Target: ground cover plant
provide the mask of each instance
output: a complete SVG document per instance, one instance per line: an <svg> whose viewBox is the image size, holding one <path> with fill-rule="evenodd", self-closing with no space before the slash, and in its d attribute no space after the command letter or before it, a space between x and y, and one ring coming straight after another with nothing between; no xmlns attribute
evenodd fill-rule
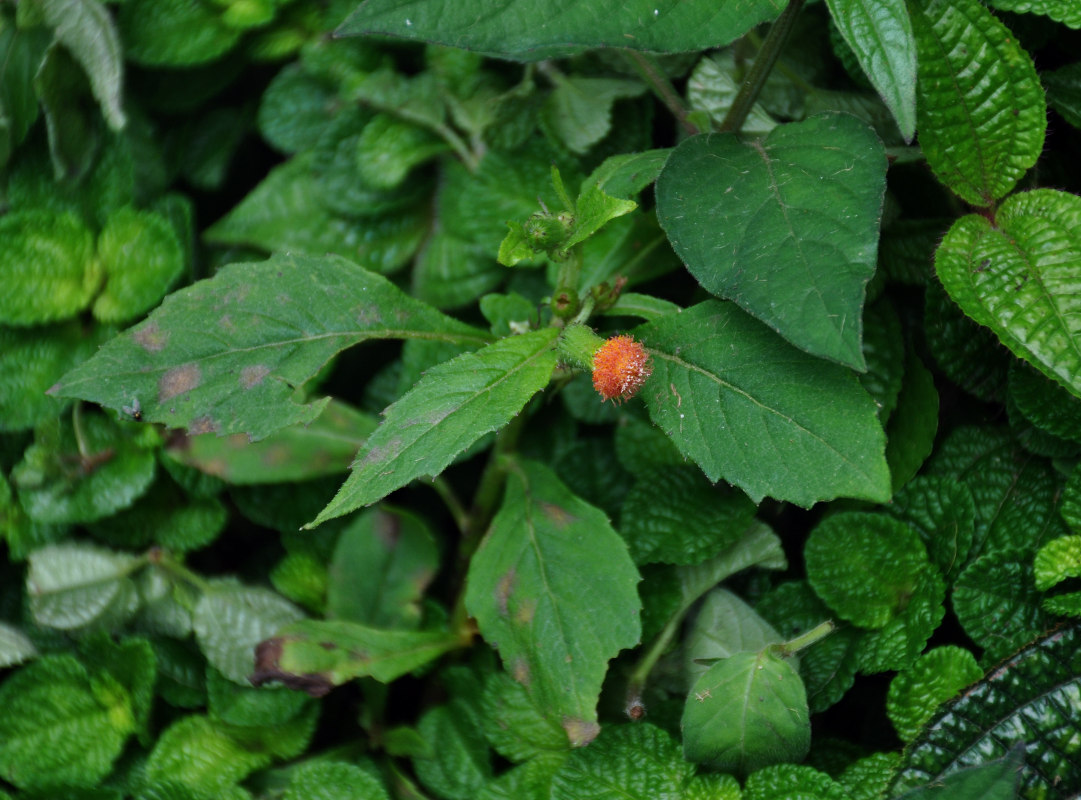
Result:
<svg viewBox="0 0 1081 800"><path fill-rule="evenodd" d="M1056 798L1081 793L1081 227L1079 6L1047 0L576 2L569 0L0 0L0 798L430 800Z"/></svg>

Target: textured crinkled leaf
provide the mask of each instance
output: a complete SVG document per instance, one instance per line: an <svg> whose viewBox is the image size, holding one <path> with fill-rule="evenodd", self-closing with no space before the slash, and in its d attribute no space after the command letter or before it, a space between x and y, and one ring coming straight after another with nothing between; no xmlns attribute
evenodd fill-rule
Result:
<svg viewBox="0 0 1081 800"><path fill-rule="evenodd" d="M487 641L497 646L509 673L526 687L538 705L561 724L575 747L589 743L598 733L596 703L608 663L620 650L637 644L641 631L636 587L639 577L621 538L611 527L603 513L574 495L547 467L523 460L510 462L505 501L470 564L465 605ZM604 605L595 604L590 597L605 597Z"/></svg>
<svg viewBox="0 0 1081 800"><path fill-rule="evenodd" d="M145 777L147 785L177 783L190 788L202 796L216 796L252 772L270 764L273 756L259 748L251 748L232 734L228 726L201 715L191 715L177 720L162 732L146 762Z"/></svg>
<svg viewBox="0 0 1081 800"><path fill-rule="evenodd" d="M35 522L27 515L18 502L6 477L0 471L0 539L6 542L9 560L13 562L23 561L33 551L45 545L59 541L66 535L69 526Z"/></svg>
<svg viewBox="0 0 1081 800"><path fill-rule="evenodd" d="M553 130L571 152L582 154L607 134L612 124L611 113L613 103L620 99L635 97L643 93L646 87L641 82L619 78L564 76L557 72L553 74L556 86L546 99L547 120Z"/></svg>
<svg viewBox="0 0 1081 800"><path fill-rule="evenodd" d="M870 128L850 115L830 113L778 127L765 140L744 142L732 134L707 134L686 139L671 153L656 184L658 218L676 252L707 291L735 302L804 351L862 370L866 367L861 349L862 316L866 285L874 272L887 164L881 142Z"/></svg>
<svg viewBox="0 0 1081 800"><path fill-rule="evenodd" d="M289 783L282 800L388 800L387 790L379 780L370 773L351 763L336 761L313 761L298 765L291 773Z"/></svg>
<svg viewBox="0 0 1081 800"><path fill-rule="evenodd" d="M259 263L229 265L212 277L172 294L147 320L105 345L93 358L64 377L52 391L60 396L81 397L119 410L138 401L143 419L202 433L247 433L256 440L289 425L316 419L327 400L304 404L294 402L294 389L313 377L337 351L372 338L423 338L479 344L488 336L406 296L389 281L341 258L280 255Z"/></svg>
<svg viewBox="0 0 1081 800"><path fill-rule="evenodd" d="M950 229L936 253L936 271L953 300L977 322L992 329L1003 345L1081 398L1081 325L1072 310L1081 287L1075 254L1081 245L1081 197L1045 188L1008 197L996 213L994 223L974 214L959 219Z"/></svg>
<svg viewBox="0 0 1081 800"><path fill-rule="evenodd" d="M837 781L845 788L851 800L883 800L887 795L887 789L892 780L900 761L900 753L891 751L872 753L852 763L837 777Z"/></svg>
<svg viewBox="0 0 1081 800"><path fill-rule="evenodd" d="M1018 796L1019 777L1025 761L1025 745L1017 744L1005 756L976 766L961 768L944 777L896 796L896 800L973 800L1015 800Z"/></svg>
<svg viewBox="0 0 1081 800"><path fill-rule="evenodd" d="M84 663L88 664L92 676L115 680L127 691L138 738L143 745L149 742L149 723L151 708L154 702L157 668L154 652L148 640L143 638L127 637L118 640L105 633L97 633L80 642L79 653Z"/></svg>
<svg viewBox="0 0 1081 800"><path fill-rule="evenodd" d="M21 326L45 323L72 317L88 305L96 288L97 279L93 262L93 238L89 229L72 213L55 213L33 209L10 212L0 217L0 237L6 244L0 251L0 276L5 290L0 296L0 324Z"/></svg>
<svg viewBox="0 0 1081 800"><path fill-rule="evenodd" d="M927 547L930 558L947 580L952 582L967 561L972 545L975 527L975 504L972 493L965 483L933 476L921 476L914 479L895 495L887 509L889 513L906 523L917 531Z"/></svg>
<svg viewBox="0 0 1081 800"><path fill-rule="evenodd" d="M690 760L719 770L748 774L763 767L782 762L802 760L809 748L811 735L809 715L804 686L794 665L767 647L759 652L741 652L715 663L697 680L688 695L681 723L684 755Z"/></svg>
<svg viewBox="0 0 1081 800"><path fill-rule="evenodd" d="M36 623L43 626L68 630L86 627L97 620L125 597L134 597L134 586L129 576L143 564L142 560L132 555L113 552L93 545L71 543L45 547L30 555L26 586L31 612Z"/></svg>
<svg viewBox="0 0 1081 800"><path fill-rule="evenodd" d="M129 696L122 686L113 679L92 677L81 663L69 655L48 655L17 671L0 685L0 705L5 709L0 718L0 778L24 790L36 790L51 794L50 790L93 787L110 772L126 741L135 728Z"/></svg>
<svg viewBox="0 0 1081 800"><path fill-rule="evenodd" d="M36 522L49 523L91 522L131 506L151 485L156 471L153 447L160 441L154 431L116 423L101 415L82 416L78 439L72 426L63 421L47 421L37 428L34 444L25 451L22 459L12 471L12 482L18 489L19 500L27 515Z"/></svg>
<svg viewBox="0 0 1081 800"><path fill-rule="evenodd" d="M553 778L551 800L666 800L683 800L682 789L693 773L693 767L683 759L679 745L667 732L651 724L644 723L607 726L594 743L571 753Z"/></svg>
<svg viewBox="0 0 1081 800"><path fill-rule="evenodd" d="M430 753L412 758L414 769L421 783L435 794L447 800L471 800L493 776L491 753L481 731L477 728L471 715L454 702L429 709L418 722L418 732L425 741L431 744Z"/></svg>
<svg viewBox="0 0 1081 800"><path fill-rule="evenodd" d="M255 660L255 646L289 624L303 617L302 612L282 597L266 589L243 586L233 582L220 581L212 584L203 592L193 611L193 627L198 641L209 662L230 680L244 684L253 671Z"/></svg>
<svg viewBox="0 0 1081 800"><path fill-rule="evenodd" d="M627 541L632 556L638 564L658 562L681 564L697 563L720 552L738 541L754 517L755 505L740 491L714 487L693 464L661 467L644 473L631 489L622 503L620 532Z"/></svg>
<svg viewBox="0 0 1081 800"><path fill-rule="evenodd" d="M800 352L729 302L708 301L639 328L635 331L652 355L653 373L641 392L653 419L672 439L683 454L697 462L711 481L722 479L738 485L756 502L766 495L806 506L843 495L885 502L890 493L882 433L873 403L850 372Z"/></svg>
<svg viewBox="0 0 1081 800"><path fill-rule="evenodd" d="M370 0L359 7L338 30L338 34L361 35L382 34L404 39L433 42L521 60L536 60L560 56L595 47L626 47L668 53L693 51L730 43L759 23L774 19L784 6L775 0L758 0L715 7L698 7L673 0L618 2L611 0L583 5L567 0L560 0L555 5L534 0L507 0L479 18L469 7L452 2L416 0Z"/></svg>
<svg viewBox="0 0 1081 800"><path fill-rule="evenodd" d="M1055 620L1040 607L1041 595L1035 588L1031 552L1006 549L984 555L970 563L957 579L952 590L952 607L963 629L976 644L985 649L984 663L993 663L1051 628Z"/></svg>
<svg viewBox="0 0 1081 800"><path fill-rule="evenodd" d="M273 637L261 643L256 654L256 670L252 677L253 682L280 681L293 688L304 690L315 696L322 696L332 688L355 678L370 676L385 684L428 663L446 652L462 645L458 635L438 630L418 631L382 630L347 621L325 620L304 620L284 627Z"/></svg>
<svg viewBox="0 0 1081 800"><path fill-rule="evenodd" d="M1064 581L1081 576L1081 536L1072 535L1051 540L1037 551L1033 567L1036 588L1040 591L1047 591ZM1043 600L1043 607L1052 613L1077 616L1081 616L1081 592L1057 591Z"/></svg>
<svg viewBox="0 0 1081 800"><path fill-rule="evenodd" d="M551 800L551 789L553 776L565 760L565 754L561 753L536 757L503 773L487 784L477 796L477 800Z"/></svg>
<svg viewBox="0 0 1081 800"><path fill-rule="evenodd" d="M54 326L20 329L0 327L0 431L29 430L47 418L57 416L67 401L48 396L46 392L63 374L93 354L97 348L112 332L98 325L88 328L78 321L71 321Z"/></svg>
<svg viewBox="0 0 1081 800"><path fill-rule="evenodd" d="M989 5L998 9L1023 14L1037 14L1042 15L1073 28L1081 28L1081 8L1071 2L1062 2L1058 0L989 0Z"/></svg>
<svg viewBox="0 0 1081 800"><path fill-rule="evenodd" d="M405 629L418 627L422 614L420 604L425 590L439 567L439 548L426 522L412 513L387 509L371 509L355 517L339 536L329 565L326 593L327 618L353 621L379 628Z"/></svg>
<svg viewBox="0 0 1081 800"><path fill-rule="evenodd" d="M481 296L499 286L506 276L506 271L482 248L442 231L437 231L426 241L417 257L412 276L412 290L414 296L441 309L455 308L471 303Z"/></svg>
<svg viewBox="0 0 1081 800"><path fill-rule="evenodd" d="M782 637L771 625L735 594L719 586L706 594L684 639L684 668L688 686L694 684L714 660L727 658L736 653L760 651L769 645L783 642ZM794 657L790 661L798 669L799 659Z"/></svg>
<svg viewBox="0 0 1081 800"><path fill-rule="evenodd" d="M171 480L164 478L158 480L133 506L116 514L93 523L89 527L96 537L112 545L134 550L157 545L176 553L188 552L205 546L216 539L226 525L228 513L224 505L215 498L191 498Z"/></svg>
<svg viewBox="0 0 1081 800"><path fill-rule="evenodd" d="M703 57L687 79L687 100L692 109L707 113L712 121L718 125L722 123L739 93L741 82L737 76L737 70L732 52L730 48L717 54ZM757 102L751 109L740 130L745 135L766 134L778 124Z"/></svg>
<svg viewBox="0 0 1081 800"><path fill-rule="evenodd" d="M447 143L426 129L396 118L389 114L379 114L366 125L358 138L356 154L359 174L370 186L379 189L392 189L400 185L412 169L448 149Z"/></svg>
<svg viewBox="0 0 1081 800"><path fill-rule="evenodd" d="M291 154L310 148L337 110L335 85L322 76L313 73L301 64L295 63L286 66L273 78L261 98L257 118L259 133L276 149Z"/></svg>
<svg viewBox="0 0 1081 800"><path fill-rule="evenodd" d="M281 687L262 687L257 689L250 686L239 686L208 665L207 675L208 712L214 720L234 725L262 727L282 724L297 716L310 700L306 695Z"/></svg>
<svg viewBox="0 0 1081 800"><path fill-rule="evenodd" d="M221 438L212 433L176 438L170 441L166 454L176 461L222 479L232 485L297 482L346 471L367 437L378 425L377 419L372 415L361 412L333 398L315 420L307 424L299 423L283 428L256 442L252 442L243 433Z"/></svg>
<svg viewBox="0 0 1081 800"><path fill-rule="evenodd" d="M1081 443L1081 400L1057 383L1019 361L1012 365L1009 375L1009 387L1010 397L1027 420L1041 430L1053 436Z"/></svg>
<svg viewBox="0 0 1081 800"><path fill-rule="evenodd" d="M705 773L692 776L685 784L681 800L741 800L742 795L738 780L732 775L720 773Z"/></svg>
<svg viewBox="0 0 1081 800"><path fill-rule="evenodd" d="M812 530L804 550L808 580L819 596L843 618L861 627L873 629L881 628L905 610L913 587L920 574L934 569L928 560L926 549L917 533L903 522L881 515L846 511L827 517Z"/></svg>
<svg viewBox="0 0 1081 800"><path fill-rule="evenodd" d="M983 677L983 671L970 651L952 644L935 648L922 655L907 669L897 674L891 681L886 703L886 713L903 742L911 742L934 715L940 705L958 694L966 687Z"/></svg>
<svg viewBox="0 0 1081 800"><path fill-rule="evenodd" d="M126 57L141 65L179 67L199 64L217 58L232 48L240 38L240 31L225 24L214 5L190 2L190 0L129 0L120 6L117 21Z"/></svg>
<svg viewBox="0 0 1081 800"><path fill-rule="evenodd" d="M1046 90L1048 103L1056 111L1071 125L1075 127L1081 127L1081 62L1076 62L1052 71L1048 71L1041 74L1041 79Z"/></svg>
<svg viewBox="0 0 1081 800"><path fill-rule="evenodd" d="M944 602L946 591L945 581L933 566L929 566L918 574L902 609L880 629L863 633L857 644L857 658L860 671L868 674L904 669L911 664L924 649L926 644L945 616Z"/></svg>
<svg viewBox="0 0 1081 800"><path fill-rule="evenodd" d="M1005 398L1008 370L1013 358L991 330L981 326L965 315L950 298L938 280L931 280L925 290L924 332L934 361L949 379L968 392L985 401L1000 402Z"/></svg>
<svg viewBox="0 0 1081 800"><path fill-rule="evenodd" d="M13 626L0 621L0 668L7 668L24 662L38 655L37 649L32 641L21 631Z"/></svg>
<svg viewBox="0 0 1081 800"><path fill-rule="evenodd" d="M520 412L528 400L547 385L558 360L554 345L559 330L550 327L502 339L474 353L466 353L428 370L414 388L384 412L384 419L357 456L350 476L332 501L311 524L315 525L377 501L421 475L438 476L460 453L487 433L499 429Z"/></svg>
<svg viewBox="0 0 1081 800"><path fill-rule="evenodd" d="M742 800L779 800L779 798L799 798L799 800L849 800L842 786L827 775L811 767L792 764L779 764L761 769L750 775L744 786Z"/></svg>
<svg viewBox="0 0 1081 800"><path fill-rule="evenodd" d="M800 673L804 683L810 710L817 713L823 711L839 701L853 684L858 665L858 643L864 632L851 626L842 626L828 637L800 653ZM756 607L756 611L773 624L783 637L790 639L808 631L833 616L832 611L816 596L807 581L790 581L776 587L763 597Z"/></svg>
<svg viewBox="0 0 1081 800"><path fill-rule="evenodd" d="M866 308L864 317L865 325L863 340L863 351L868 370L859 376L861 385L875 401L880 421L885 425L896 406L905 375L905 347L900 321L891 304L885 300L875 303Z"/></svg>
<svg viewBox="0 0 1081 800"><path fill-rule="evenodd" d="M1027 169L1034 165L1043 147L1046 119L1045 99L1032 60L1013 35L985 6L975 0L921 0L910 5L919 58L919 115L920 145L931 167L942 182L969 203L986 207L1009 192Z"/></svg>
<svg viewBox="0 0 1081 800"><path fill-rule="evenodd" d="M939 397L932 374L914 353L910 352L905 362L905 376L898 402L897 410L891 417L886 428L887 442L886 457L891 473L891 481L895 490L900 489L918 472L932 451L938 429Z"/></svg>
<svg viewBox="0 0 1081 800"><path fill-rule="evenodd" d="M961 696L945 705L914 743L907 748L891 794L896 795L912 787L933 783L963 768L983 764L1003 756L1019 743L1024 745L1024 766L1020 767L1020 797L1056 797L1063 787L1081 786L1081 759L1072 744L1081 734L1075 710L1081 686L1081 627L1075 625L1058 631L1017 653Z"/></svg>
<svg viewBox="0 0 1081 800"><path fill-rule="evenodd" d="M905 140L912 141L916 128L917 49L911 22L903 0L891 0L887 2L866 2L862 0L827 0L831 17L846 42L856 56L865 74L891 111Z"/></svg>
<svg viewBox="0 0 1081 800"><path fill-rule="evenodd" d="M486 683L480 720L486 739L499 754L514 762L523 762L538 756L566 751L570 747L566 734L558 721L546 716L544 712L531 698L526 687L503 672L493 673Z"/></svg>
<svg viewBox="0 0 1081 800"><path fill-rule="evenodd" d="M1062 491L1062 501L1060 512L1062 518L1074 533L1081 533L1081 468L1075 466L1068 479Z"/></svg>
<svg viewBox="0 0 1081 800"><path fill-rule="evenodd" d="M94 302L92 309L95 318L102 322L119 323L139 317L159 302L184 270L185 256L175 230L167 219L154 211L141 211L128 207L119 210L110 216L98 239L98 254L105 276L105 286Z"/></svg>
<svg viewBox="0 0 1081 800"><path fill-rule="evenodd" d="M638 478L653 473L656 468L673 467L684 464L684 457L662 430L648 421L632 415L624 415L615 429L614 441L616 454L623 468Z"/></svg>
<svg viewBox="0 0 1081 800"><path fill-rule="evenodd" d="M43 0L40 7L49 26L54 28L56 37L72 54L82 67L88 78L93 92L110 127L115 130L121 130L127 122L122 106L123 59L121 43L112 18L106 8L96 0Z"/></svg>
<svg viewBox="0 0 1081 800"><path fill-rule="evenodd" d="M892 222L882 230L879 243L878 266L890 280L907 285L926 286L931 273L930 268L934 251L944 231L949 227L950 220L903 218Z"/></svg>

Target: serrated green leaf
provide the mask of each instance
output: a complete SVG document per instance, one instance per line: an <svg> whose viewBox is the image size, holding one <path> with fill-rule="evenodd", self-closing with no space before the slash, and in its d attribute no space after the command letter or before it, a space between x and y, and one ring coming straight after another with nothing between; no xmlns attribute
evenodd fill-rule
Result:
<svg viewBox="0 0 1081 800"><path fill-rule="evenodd" d="M610 130L612 106L616 100L638 96L644 92L646 87L641 82L617 78L565 76L557 72L551 72L556 86L546 99L547 119L555 133L571 152L582 154L602 139Z"/></svg>
<svg viewBox="0 0 1081 800"><path fill-rule="evenodd" d="M420 782L438 796L450 800L470 800L493 776L491 753L483 736L469 713L464 713L459 705L454 702L427 710L418 724L418 731L425 740L431 744L431 752L426 756L415 756L412 762Z"/></svg>
<svg viewBox="0 0 1081 800"><path fill-rule="evenodd" d="M210 278L175 293L145 321L107 344L89 361L67 375L52 391L55 395L81 397L118 410L138 400L144 419L199 433L246 433L259 440L282 427L316 419L327 400L298 405L293 390L313 377L333 355L344 348L374 338L423 338L483 344L488 335L410 298L385 279L341 258L280 255L259 263L229 265Z"/></svg>
<svg viewBox="0 0 1081 800"><path fill-rule="evenodd" d="M289 785L282 800L388 800L388 793L380 781L364 770L352 764L343 762L325 762L314 761L301 764L291 772Z"/></svg>
<svg viewBox="0 0 1081 800"><path fill-rule="evenodd" d="M745 775L766 766L781 762L802 760L809 748L811 731L805 690L795 666L768 647L758 652L740 652L718 662L698 678L688 695L681 723L684 754L688 759L722 771L734 771Z"/></svg>
<svg viewBox="0 0 1081 800"><path fill-rule="evenodd" d="M131 549L139 549L157 545L175 553L181 553L199 549L214 541L226 525L228 514L223 504L215 498L190 498L171 479L159 479L132 507L89 525L90 529L96 537L115 546Z"/></svg>
<svg viewBox="0 0 1081 800"><path fill-rule="evenodd" d="M206 689L205 684L206 662L191 640L186 641L170 638L156 638L151 641L155 654L158 672L157 692L166 703L178 708L193 709L206 706Z"/></svg>
<svg viewBox="0 0 1081 800"><path fill-rule="evenodd" d="M935 648L920 656L912 666L900 673L891 681L886 703L886 712L903 742L911 742L929 720L933 717L938 706L960 693L962 689L979 680L984 675L971 651L952 645Z"/></svg>
<svg viewBox="0 0 1081 800"><path fill-rule="evenodd" d="M1009 192L1026 170L1034 164L1042 149L1046 124L1046 109L1043 93L1032 61L1009 30L976 0L919 0L909 5L919 58L919 124L921 148L939 179L967 202L986 207Z"/></svg>
<svg viewBox="0 0 1081 800"><path fill-rule="evenodd" d="M105 674L119 683L129 694L132 714L140 741L147 745L149 737L149 717L154 699L157 670L155 654L147 639L131 637L116 641L104 633L98 633L81 642L79 650L81 658L90 666L92 676Z"/></svg>
<svg viewBox="0 0 1081 800"><path fill-rule="evenodd" d="M423 128L397 119L388 114L380 114L370 121L361 132L357 144L358 169L362 178L373 187L380 189L392 189L401 184L412 168L449 149L447 143Z"/></svg>
<svg viewBox="0 0 1081 800"><path fill-rule="evenodd" d="M742 492L714 487L694 465L664 466L644 473L631 489L622 505L620 532L627 541L632 556L637 564L659 562L692 565L712 556L736 543L751 522L756 508Z"/></svg>
<svg viewBox="0 0 1081 800"><path fill-rule="evenodd" d="M674 0L636 0L630 3L609 1L587 7L565 0L553 5L532 0L509 0L479 20L467 6L447 6L416 0L371 0L356 10L338 29L338 35L361 35L382 34L409 40L419 40L476 50L495 56L529 61L562 56L584 49L599 47L628 47L658 52L684 52L719 46L731 42L761 22L774 19L784 6L774 0L758 0L711 9L691 7Z"/></svg>
<svg viewBox="0 0 1081 800"><path fill-rule="evenodd" d="M552 779L551 800L674 800L683 797L682 789L693 773L693 767L683 759L678 744L663 730L649 723L607 727L591 746L573 751Z"/></svg>
<svg viewBox="0 0 1081 800"><path fill-rule="evenodd" d="M336 94L334 84L323 77L312 73L301 64L290 64L281 70L271 81L261 98L257 116L257 123L260 134L276 149L291 154L310 148L337 110L335 106Z"/></svg>
<svg viewBox="0 0 1081 800"><path fill-rule="evenodd" d="M256 671L252 678L257 684L279 680L291 687L301 689L315 696L323 696L334 686L359 677L370 676L385 684L428 663L446 652L463 645L458 635L436 630L420 631L381 630L346 621L324 621L306 620L283 627L275 637L262 642L256 654Z"/></svg>
<svg viewBox="0 0 1081 800"><path fill-rule="evenodd" d="M1063 581L1081 576L1081 536L1074 535L1051 540L1037 551L1033 567L1036 590L1047 591ZM1057 592L1043 600L1043 607L1052 613L1081 616L1081 592Z"/></svg>
<svg viewBox="0 0 1081 800"><path fill-rule="evenodd" d="M1055 797L1063 787L1081 786L1081 760L1071 743L1081 736L1073 709L1081 681L1081 629L1076 625L1059 630L1019 652L958 698L946 704L912 745L906 748L901 768L891 788L893 796L913 787L936 783L967 767L977 766L1004 756L1017 745L1023 745L1025 763L1018 771L1016 763L1009 770L1020 775L1020 797Z"/></svg>
<svg viewBox="0 0 1081 800"><path fill-rule="evenodd" d="M239 39L241 31L227 26L215 11L214 6L182 0L126 0L118 9L117 22L126 57L141 65L179 67L199 64L217 58L232 48Z"/></svg>
<svg viewBox="0 0 1081 800"><path fill-rule="evenodd" d="M536 757L503 773L499 777L488 783L477 796L477 800L551 800L551 791L553 777L565 761L565 754L560 753Z"/></svg>
<svg viewBox="0 0 1081 800"><path fill-rule="evenodd" d="M887 511L915 529L926 544L932 561L951 583L967 561L972 546L975 528L975 501L967 485L961 482L932 476L921 476L914 479L895 495Z"/></svg>
<svg viewBox="0 0 1081 800"><path fill-rule="evenodd" d="M355 517L339 536L328 570L326 610L328 618L352 621L378 628L411 629L420 625L422 613L420 603L426 588L439 567L439 551L435 539L424 520L412 513L381 508L366 511Z"/></svg>
<svg viewBox="0 0 1081 800"><path fill-rule="evenodd" d="M41 210L12 211L0 217L0 237L6 244L0 252L0 272L6 289L0 296L0 323L18 326L35 325L72 317L87 306L91 300L98 280L92 260L93 248L92 234L77 216L70 213L52 213Z"/></svg>
<svg viewBox="0 0 1081 800"><path fill-rule="evenodd" d="M574 495L546 467L522 459L508 463L509 471L505 501L471 562L465 603L485 638L498 648L509 673L526 687L538 705L561 724L574 746L588 744L597 734L596 702L608 663L621 649L634 646L640 637L639 602L635 588L639 577L621 539L601 512ZM595 605L580 590L588 584L590 594L607 598L603 607Z"/></svg>
<svg viewBox="0 0 1081 800"><path fill-rule="evenodd" d="M837 777L837 781L845 788L851 800L884 800L887 796L887 791L900 762L900 752L885 751L871 754L852 763Z"/></svg>
<svg viewBox="0 0 1081 800"><path fill-rule="evenodd" d="M687 100L692 109L706 113L716 126L721 124L739 93L741 82L737 77L737 70L733 53L728 49L701 59L689 77L687 84ZM777 123L759 103L755 103L748 114L740 130L745 135L766 134L776 127Z"/></svg>
<svg viewBox="0 0 1081 800"><path fill-rule="evenodd" d="M493 290L503 281L506 275L505 271L484 249L440 230L427 240L417 257L412 276L412 290L414 296L441 309L455 308L471 303L486 292Z"/></svg>
<svg viewBox="0 0 1081 800"><path fill-rule="evenodd" d="M1054 190L1034 190L1009 197L996 213L994 223L974 214L962 218L951 227L936 255L936 270L948 293L969 316L993 330L1003 345L1081 398L1081 328L1068 309L1078 289L1074 260L1062 254L1077 250L1081 241L1081 198Z"/></svg>
<svg viewBox="0 0 1081 800"><path fill-rule="evenodd" d="M1023 14L1037 14L1042 15L1073 28L1081 28L1081 8L1070 2L1060 2L1056 0L989 0L989 5L1002 10Z"/></svg>
<svg viewBox="0 0 1081 800"><path fill-rule="evenodd" d="M616 454L623 468L638 478L651 473L657 468L680 466L684 463L683 457L673 443L662 430L649 422L636 416L626 415L620 419L615 431L614 441Z"/></svg>
<svg viewBox="0 0 1081 800"><path fill-rule="evenodd" d="M880 141L867 125L846 114L823 114L777 128L762 142L744 143L734 134L696 136L682 142L669 157L657 182L658 217L674 249L707 292L734 301L804 351L862 370L866 367L861 349L862 313L866 285L873 274L885 184L886 158Z"/></svg>
<svg viewBox="0 0 1081 800"><path fill-rule="evenodd" d="M855 54L865 74L891 111L905 140L910 143L916 131L917 49L910 19L903 0L891 0L887 2L864 2L860 0L827 0L831 17L846 42Z"/></svg>
<svg viewBox="0 0 1081 800"><path fill-rule="evenodd" d="M781 635L753 609L736 595L726 589L718 587L705 595L684 640L684 667L688 686L693 685L716 659L724 659L741 652L759 652L769 645L783 642ZM791 656L789 661L798 669L799 659Z"/></svg>
<svg viewBox="0 0 1081 800"><path fill-rule="evenodd" d="M524 762L537 757L565 751L570 748L566 733L557 721L545 715L544 711L531 698L526 687L503 672L493 673L486 683L480 720L486 739L499 754L514 762Z"/></svg>
<svg viewBox="0 0 1081 800"><path fill-rule="evenodd" d="M282 687L263 687L256 689L249 686L239 686L209 665L206 678L208 711L212 719L232 725L252 727L265 727L283 724L295 718L311 700L306 694Z"/></svg>
<svg viewBox="0 0 1081 800"><path fill-rule="evenodd" d="M66 630L85 628L113 611L129 617L135 611L138 601L130 575L146 563L143 559L84 544L63 544L45 547L30 555L26 586L31 612L36 624Z"/></svg>
<svg viewBox="0 0 1081 800"><path fill-rule="evenodd" d="M73 54L84 70L105 117L112 129L119 130L125 126L126 119L122 106L123 61L121 43L111 16L104 6L96 0L42 0L41 9L49 25L54 28L57 39Z"/></svg>
<svg viewBox="0 0 1081 800"><path fill-rule="evenodd" d="M102 322L115 323L125 322L141 316L160 301L184 270L185 260L181 244L171 223L154 211L140 211L127 207L111 214L98 240L98 255L105 277L105 288L97 295L92 308L95 318Z"/></svg>
<svg viewBox="0 0 1081 800"><path fill-rule="evenodd" d="M882 628L864 633L856 644L859 671L870 674L905 669L924 649L926 644L945 616L944 600L946 589L944 580L933 566L929 566L918 574L900 612L886 623Z"/></svg>
<svg viewBox="0 0 1081 800"><path fill-rule="evenodd" d="M843 626L828 637L800 653L800 673L804 682L810 710L817 713L825 710L840 700L853 684L858 665L858 644L863 632L851 626ZM808 631L833 616L830 610L817 596L806 581L790 581L776 587L763 597L756 607L756 611L775 626L783 637L793 638Z"/></svg>
<svg viewBox="0 0 1081 800"><path fill-rule="evenodd" d="M762 768L749 776L744 786L742 800L777 800L784 797L799 798L803 800L849 800L842 786L827 775L811 767L792 764L779 764Z"/></svg>
<svg viewBox="0 0 1081 800"><path fill-rule="evenodd" d="M414 388L384 412L384 421L369 438L353 465L353 471L333 500L316 518L312 526L372 503L422 475L438 476L456 456L484 435L505 425L521 410L529 399L548 384L558 359L554 346L559 331L551 327L502 339L474 353L466 353L429 370Z"/></svg>
<svg viewBox="0 0 1081 800"><path fill-rule="evenodd" d="M21 669L0 685L0 704L5 709L0 718L0 777L22 789L46 791L62 788L94 787L110 770L135 726L128 694L115 680L94 679L80 662L70 655L48 655Z"/></svg>
<svg viewBox="0 0 1081 800"><path fill-rule="evenodd" d="M31 659L38 655L37 649L29 637L17 628L4 622L0 622L0 668L10 667Z"/></svg>
<svg viewBox="0 0 1081 800"><path fill-rule="evenodd" d="M1081 443L1081 401L1058 383L1047 378L1019 360L1011 366L1009 377L1010 398L1028 421L1041 430L1053 436Z"/></svg>
<svg viewBox="0 0 1081 800"><path fill-rule="evenodd" d="M203 796L217 796L252 772L271 763L273 756L261 749L247 747L233 735L227 726L200 715L191 715L177 720L162 732L146 762L145 779L148 785L177 783L189 788Z"/></svg>
<svg viewBox="0 0 1081 800"><path fill-rule="evenodd" d="M952 589L952 607L963 629L976 644L985 649L984 663L993 663L1053 627L1053 618L1040 607L1041 596L1034 586L1034 575L1030 552L1005 549L991 552L972 561L958 577Z"/></svg>
<svg viewBox="0 0 1081 800"><path fill-rule="evenodd" d="M193 628L200 646L210 663L229 679L237 683L246 684L255 667L255 646L270 637L289 624L303 617L302 612L276 593L257 587L249 587L227 581L215 581L206 588L193 609Z"/></svg>
<svg viewBox="0 0 1081 800"><path fill-rule="evenodd" d="M635 331L652 355L653 374L642 390L652 418L672 439L684 455L697 462L711 481L725 479L742 489L756 502L766 495L807 506L822 500L847 496L883 501L889 497L889 478L883 454L884 442L872 402L849 371L805 355L731 304L708 301L639 328Z"/></svg>

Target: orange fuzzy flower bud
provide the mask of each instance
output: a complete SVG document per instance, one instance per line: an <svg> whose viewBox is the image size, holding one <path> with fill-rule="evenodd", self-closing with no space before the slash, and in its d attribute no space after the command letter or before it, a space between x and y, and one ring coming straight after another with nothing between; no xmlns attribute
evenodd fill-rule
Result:
<svg viewBox="0 0 1081 800"><path fill-rule="evenodd" d="M593 386L604 400L612 399L618 402L631 398L636 394L652 372L649 355L642 346L631 337L626 335L620 335L607 340L603 346L595 352L593 359Z"/></svg>

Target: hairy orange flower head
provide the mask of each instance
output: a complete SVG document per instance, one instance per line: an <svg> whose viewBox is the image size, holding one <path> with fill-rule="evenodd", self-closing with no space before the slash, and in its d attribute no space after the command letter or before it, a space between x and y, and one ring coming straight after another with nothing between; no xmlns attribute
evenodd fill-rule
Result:
<svg viewBox="0 0 1081 800"><path fill-rule="evenodd" d="M593 359L593 386L602 397L602 401L610 399L618 402L634 397L652 372L649 356L642 345L629 336L621 335L607 340L603 346L595 352Z"/></svg>

